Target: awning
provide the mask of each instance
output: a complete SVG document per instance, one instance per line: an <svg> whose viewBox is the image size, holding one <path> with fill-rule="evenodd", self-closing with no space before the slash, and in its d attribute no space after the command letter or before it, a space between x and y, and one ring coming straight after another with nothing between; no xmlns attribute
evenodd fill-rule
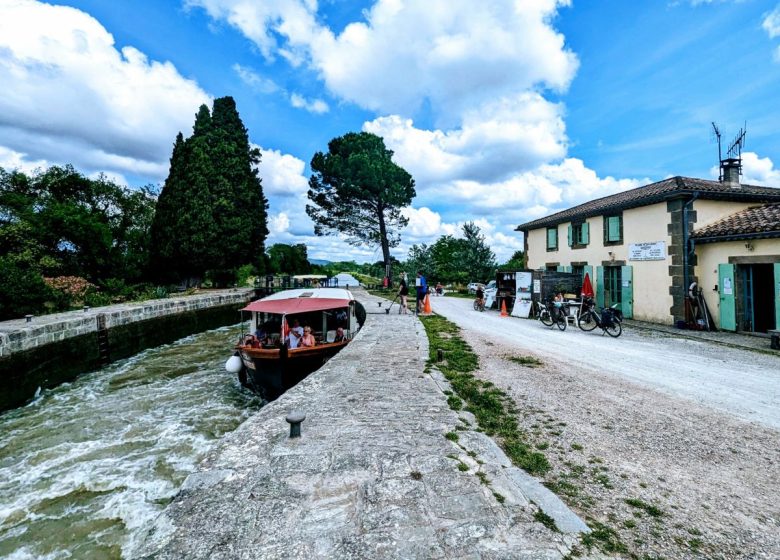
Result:
<svg viewBox="0 0 780 560"><path fill-rule="evenodd" d="M293 314L317 311L348 307L351 300L344 299L324 298L290 298L292 299L259 300L252 302L241 311L263 312L277 314Z"/></svg>

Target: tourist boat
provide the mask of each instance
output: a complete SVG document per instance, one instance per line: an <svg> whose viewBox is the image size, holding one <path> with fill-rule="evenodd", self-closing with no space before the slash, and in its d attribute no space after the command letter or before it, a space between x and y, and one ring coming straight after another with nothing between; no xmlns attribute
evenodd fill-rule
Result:
<svg viewBox="0 0 780 560"><path fill-rule="evenodd" d="M365 310L348 290L335 288L306 288L281 291L251 303L241 310L243 321L245 313L251 313L251 333L244 333L235 348L235 353L226 364L226 369L232 373L236 373L242 385L260 393L268 400L273 400L317 369L346 346L365 321ZM289 333L296 323L303 327L310 327L316 342L314 346L292 348ZM344 339L336 342L336 335L339 328L343 329ZM262 332L263 340L258 340L253 333Z"/></svg>

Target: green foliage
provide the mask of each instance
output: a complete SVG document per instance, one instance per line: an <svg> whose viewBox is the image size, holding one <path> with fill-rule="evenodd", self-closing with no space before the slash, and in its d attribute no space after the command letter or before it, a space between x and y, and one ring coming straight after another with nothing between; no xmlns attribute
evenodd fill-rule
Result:
<svg viewBox="0 0 780 560"><path fill-rule="evenodd" d="M0 320L6 320L21 317L27 314L37 314L43 309L47 301L52 301L55 297L50 288L44 283L43 278L37 270L31 268L29 264L6 257L0 257L0 315Z"/></svg>
<svg viewBox="0 0 780 560"><path fill-rule="evenodd" d="M526 269L526 258L524 252L518 249L506 263L502 264L499 268L502 270L511 270L518 271Z"/></svg>
<svg viewBox="0 0 780 560"><path fill-rule="evenodd" d="M387 149L382 138L367 132L347 134L329 141L327 153L318 152L312 157L308 196L312 204L306 206L307 213L314 222L316 235L344 234L352 245L381 245L384 264L391 265L389 250L400 242L399 230L409 222L401 213L401 209L409 205L416 194L414 181L409 173L392 161L393 152Z"/></svg>
<svg viewBox="0 0 780 560"><path fill-rule="evenodd" d="M302 274L309 274L313 269L308 260L307 248L305 244L288 245L286 244L274 244L268 250L268 271L277 274L287 274L291 275Z"/></svg>
<svg viewBox="0 0 780 560"><path fill-rule="evenodd" d="M464 285L471 281L484 281L493 276L496 268L495 257L491 249L487 246L478 226L471 222L467 222L462 228L463 238L456 238L451 235L442 236L432 245L413 245L409 252L405 268L412 271L423 270L427 275L429 284L434 282L453 283Z"/></svg>
<svg viewBox="0 0 780 560"><path fill-rule="evenodd" d="M184 281L188 285L199 283L208 270L212 284L219 286L236 284L238 267L252 263L260 273L265 269L264 245L267 234L267 204L256 168L260 161L260 151L250 146L247 131L240 118L233 99L226 97L215 100L211 114L205 105L200 107L196 117L192 136L185 140L181 132L177 135L171 156L169 173L159 198L152 229L153 247L152 269L158 279L168 282Z"/></svg>

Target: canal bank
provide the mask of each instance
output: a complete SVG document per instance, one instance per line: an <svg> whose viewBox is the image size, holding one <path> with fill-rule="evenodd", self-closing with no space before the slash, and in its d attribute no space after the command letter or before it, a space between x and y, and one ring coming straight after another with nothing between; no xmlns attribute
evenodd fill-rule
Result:
<svg viewBox="0 0 780 560"><path fill-rule="evenodd" d="M41 389L53 388L61 383L73 380L78 374L97 369L112 362L129 357L143 350L169 343L186 336L238 322L240 317L237 311L252 298L254 291L245 289L214 292L96 308L10 321L0 322L0 412L24 404Z"/></svg>
<svg viewBox="0 0 780 560"><path fill-rule="evenodd" d="M474 419L468 412L451 410L447 403L448 382L434 369L425 374L429 348L423 327L416 317L381 313L369 314L365 325L350 345L322 368L224 437L187 481L150 532L142 553L147 558L497 558L562 558L578 540L578 532L588 530L582 521L536 480L514 466L492 440L476 430ZM293 409L305 413L301 438L290 439L286 417ZM377 310L377 299L359 292L358 296L369 310ZM541 509L562 532L555 532L539 522ZM446 435L457 431L457 442Z"/></svg>

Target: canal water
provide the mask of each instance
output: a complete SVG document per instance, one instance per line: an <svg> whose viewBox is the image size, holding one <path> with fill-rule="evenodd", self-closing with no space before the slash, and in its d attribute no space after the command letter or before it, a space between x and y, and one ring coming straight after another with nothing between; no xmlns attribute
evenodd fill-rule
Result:
<svg viewBox="0 0 780 560"><path fill-rule="evenodd" d="M0 415L0 558L13 560L74 558L85 559L132 558L152 521L172 499L178 487L222 435L233 430L262 406L261 400L241 388L234 376L224 371L224 362L229 356L229 349L238 337L238 327L229 327L185 338L173 344L149 350L99 371L80 376L76 381L42 393L29 405Z"/></svg>

